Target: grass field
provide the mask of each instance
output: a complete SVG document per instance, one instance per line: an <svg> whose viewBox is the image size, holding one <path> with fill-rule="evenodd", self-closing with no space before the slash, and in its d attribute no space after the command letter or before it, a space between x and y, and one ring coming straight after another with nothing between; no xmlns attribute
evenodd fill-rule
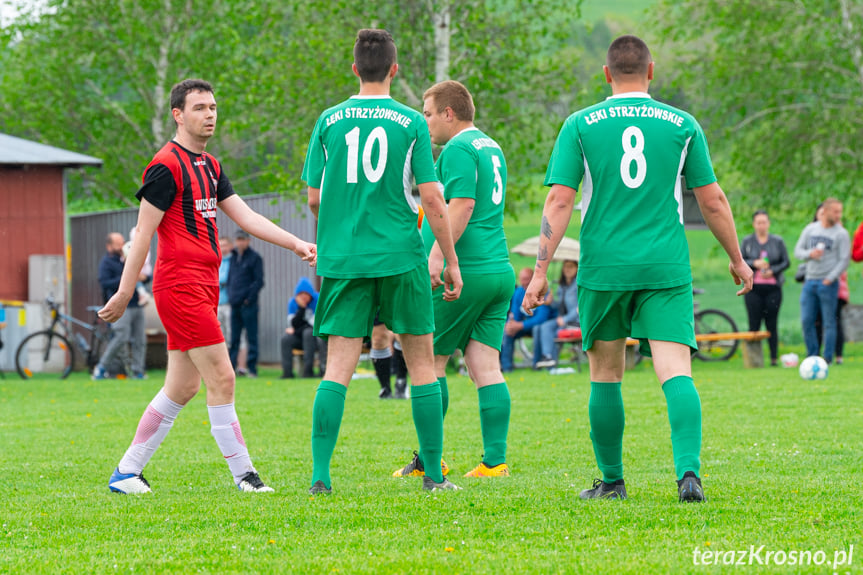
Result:
<svg viewBox="0 0 863 575"><path fill-rule="evenodd" d="M517 370L509 379L513 401L508 458L514 476L500 480L469 480L459 477L479 461L481 450L476 394L467 379L452 375L444 454L462 491L431 495L421 492L419 479L391 479L390 472L406 462L415 443L409 401L378 401L373 379L352 383L333 467L334 496L309 497L311 410L316 380L280 381L267 369L258 380L239 380L237 405L246 438L261 476L278 492L260 495L237 492L210 433L203 396L192 400L145 471L154 493L138 497L110 494L106 479L130 441L142 410L161 384L160 372L143 382L92 382L80 373L67 381L22 381L10 375L0 383L0 434L2 438L4 487L0 488L0 573L503 573L718 573L730 567L693 565L694 549L730 552L764 545L766 550L824 552L830 561L836 551L860 546L863 529L863 457L859 448L863 411L856 399L863 374L863 347L854 345L848 364L835 367L825 382L807 383L790 369L743 370L739 356L728 363L693 365L704 408L703 477L709 500L700 506L677 503L664 398L646 361L627 374L623 389L628 415L624 449L628 502L582 502L576 496L597 474L587 434L588 374L560 376ZM834 573L830 566L756 566L744 572ZM858 550L853 563L834 572L858 572L863 551Z"/></svg>

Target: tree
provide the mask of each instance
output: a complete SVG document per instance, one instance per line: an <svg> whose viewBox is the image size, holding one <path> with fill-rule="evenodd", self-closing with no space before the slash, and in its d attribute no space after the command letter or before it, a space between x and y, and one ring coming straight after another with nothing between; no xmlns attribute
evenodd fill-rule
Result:
<svg viewBox="0 0 863 575"><path fill-rule="evenodd" d="M708 131L721 168L730 172L731 193L751 206L797 211L808 215L816 202L833 195L848 201L863 198L859 183L863 168L863 147L858 143L863 121L859 112L863 107L863 57L860 52L863 27L863 0L765 0L757 3L744 0L664 0L661 36L673 39L676 56L672 68L678 71L676 79Z"/></svg>
<svg viewBox="0 0 863 575"><path fill-rule="evenodd" d="M80 207L130 205L144 166L174 132L167 98L172 85L183 78L201 77L212 81L225 110L212 151L229 159L243 157L235 181L253 180L272 166L265 151L277 148L280 115L272 113L274 95L267 90L275 70L271 65L285 42L288 14L281 1L224 0L204 3L187 0L54 0L40 14L27 13L3 32L3 51L0 83L0 129L62 147L104 158L102 171L88 171L70 192L72 202ZM234 175L234 162L228 161L228 172Z"/></svg>
<svg viewBox="0 0 863 575"><path fill-rule="evenodd" d="M517 212L531 197L530 190L538 188L556 135L564 118L569 114L581 78L575 72L580 52L575 47L581 38L574 34L585 30L578 23L578 3L559 0L407 0L397 4L344 1L333 2L307 2L297 9L297 15L313 33L307 52L320 67L336 66L322 75L348 79L347 91L323 101L333 104L356 91L356 80L346 73L352 60L351 47L357 28L382 26L392 33L399 48L399 71L394 87L395 97L416 108L422 107L421 95L432 83L446 79L460 80L472 92L477 108L477 124L499 141L506 155L510 176L507 199L508 211ZM340 80L339 90L346 85Z"/></svg>
<svg viewBox="0 0 863 575"><path fill-rule="evenodd" d="M167 103L169 88L182 78L199 77L212 81L221 112L218 133L210 148L223 162L237 189L243 193L281 191L293 195L301 191L300 173L310 134L320 111L356 92L356 80L350 73L353 39L359 27L385 27L393 33L400 48L400 70L394 96L420 108L422 92L436 80L451 77L467 84L477 100L478 123L502 143L511 168L510 209L516 209L520 190L526 189L518 174L536 186L564 115L561 102L571 102L577 78L573 32L578 6L562 0L406 0L400 3L372 3L356 1L241 0L50 0L45 10L24 15L0 33L0 130L104 158L104 169L89 171L68 186L74 210L130 204L144 165L174 132Z"/></svg>

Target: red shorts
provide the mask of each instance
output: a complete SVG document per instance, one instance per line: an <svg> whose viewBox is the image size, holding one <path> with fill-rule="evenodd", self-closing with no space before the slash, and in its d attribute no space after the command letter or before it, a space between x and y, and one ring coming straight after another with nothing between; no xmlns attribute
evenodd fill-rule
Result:
<svg viewBox="0 0 863 575"><path fill-rule="evenodd" d="M159 290L153 294L158 313L167 333L167 349L185 351L194 348L214 345L225 341L217 316L219 295L219 287L199 284L188 284L175 286Z"/></svg>

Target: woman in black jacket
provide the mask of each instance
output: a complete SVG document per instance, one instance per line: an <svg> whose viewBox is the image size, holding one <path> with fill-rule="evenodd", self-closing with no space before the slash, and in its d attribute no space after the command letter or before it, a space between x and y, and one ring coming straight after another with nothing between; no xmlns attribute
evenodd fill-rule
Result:
<svg viewBox="0 0 863 575"><path fill-rule="evenodd" d="M769 234L770 221L766 210L757 210L753 216L753 227L756 232L747 236L741 242L741 251L745 261L755 272L752 292L745 294L744 299L748 314L750 332L759 330L763 318L766 328L771 334L768 341L772 366L778 365L778 315L782 300L783 271L789 267L790 263L785 243L779 235Z"/></svg>

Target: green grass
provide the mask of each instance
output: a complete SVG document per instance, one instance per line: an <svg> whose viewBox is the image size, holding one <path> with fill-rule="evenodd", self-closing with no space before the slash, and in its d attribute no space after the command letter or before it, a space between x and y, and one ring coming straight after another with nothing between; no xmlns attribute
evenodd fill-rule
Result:
<svg viewBox="0 0 863 575"><path fill-rule="evenodd" d="M576 495L597 474L587 431L588 374L559 376L517 370L509 379L513 401L508 458L514 476L501 480L469 480L459 477L477 463L482 452L475 391L467 379L452 375L444 455L462 492L429 495L421 491L419 479L392 479L389 473L406 462L416 442L409 402L377 400L374 380L353 382L333 463L334 496L309 498L311 412L316 380L279 381L274 370L263 370L261 379L239 381L237 404L246 438L261 476L278 491L270 495L240 494L235 488L210 433L203 394L190 403L145 472L155 492L141 497L110 495L106 479L130 441L140 414L161 384L162 373L152 372L150 380L92 382L79 373L67 381L21 381L10 374L0 384L0 434L2 438L4 486L0 490L0 573L150 572L207 573L492 573L692 573L719 572L723 568L693 566L693 548L727 551L762 545L771 550L833 550L861 544L863 498L859 441L863 410L855 400L863 374L862 346L852 345L846 365L834 367L826 382L806 383L791 369L743 370L739 356L724 364L693 364L704 407L703 476L709 501L701 505L677 504L664 400L648 361L627 374L623 388L628 418L624 449L628 502L581 502ZM793 572L828 573L831 569L811 567ZM766 566L745 572L787 572Z"/></svg>

